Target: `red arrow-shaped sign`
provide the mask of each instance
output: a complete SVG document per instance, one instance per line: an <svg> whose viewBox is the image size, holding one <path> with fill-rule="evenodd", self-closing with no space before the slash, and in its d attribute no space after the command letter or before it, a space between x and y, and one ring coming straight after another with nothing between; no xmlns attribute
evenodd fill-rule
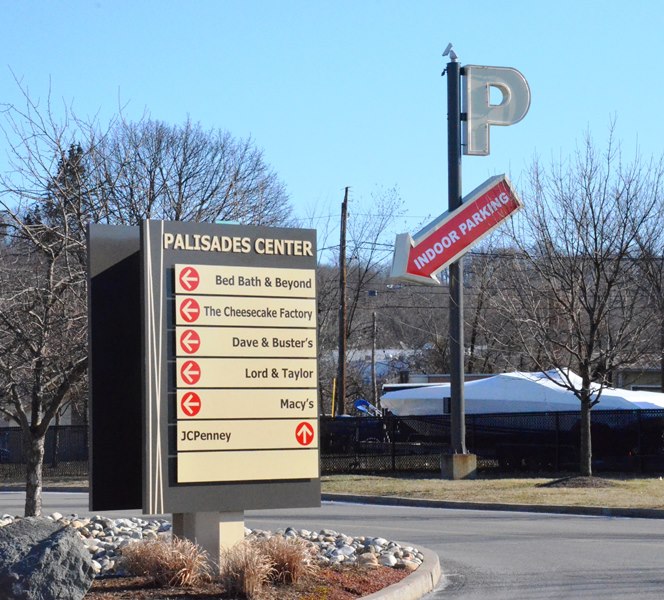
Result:
<svg viewBox="0 0 664 600"><path fill-rule="evenodd" d="M180 339L180 346L183 351L188 354L193 354L200 348L201 342L199 334L195 330L187 329L181 334Z"/></svg>
<svg viewBox="0 0 664 600"><path fill-rule="evenodd" d="M193 298L185 298L180 305L179 311L180 315L185 322L190 323L196 321L200 315L200 307L197 301Z"/></svg>
<svg viewBox="0 0 664 600"><path fill-rule="evenodd" d="M314 431L312 426L307 422L301 422L296 428L295 435L296 439L300 445L305 446L309 445L312 441L314 437Z"/></svg>
<svg viewBox="0 0 664 600"><path fill-rule="evenodd" d="M182 380L185 384L190 385L195 385L200 380L201 374L200 368L197 362L190 360L184 363L181 368L180 372Z"/></svg>
<svg viewBox="0 0 664 600"><path fill-rule="evenodd" d="M184 414L189 417L192 417L197 415L201 408L201 402L200 398L196 393L192 392L188 392L181 398L181 407Z"/></svg>
<svg viewBox="0 0 664 600"><path fill-rule="evenodd" d="M505 175L500 175L489 179L463 199L462 205L452 213L445 213L429 224L412 238L408 233L397 235L391 273L390 277L414 281L420 283L439 284L436 274L463 255L474 245L522 207L522 204Z"/></svg>
<svg viewBox="0 0 664 600"><path fill-rule="evenodd" d="M198 287L200 281L200 277L198 272L195 268L191 267L185 267L180 273L179 278L180 284L184 290L190 292L194 290Z"/></svg>

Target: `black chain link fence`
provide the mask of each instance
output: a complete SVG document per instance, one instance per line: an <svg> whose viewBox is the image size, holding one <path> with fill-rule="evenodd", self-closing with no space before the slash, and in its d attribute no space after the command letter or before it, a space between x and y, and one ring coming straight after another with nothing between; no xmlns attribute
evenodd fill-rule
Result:
<svg viewBox="0 0 664 600"><path fill-rule="evenodd" d="M321 473L440 471L440 454L450 452L450 419L448 415L425 417L321 417ZM468 451L477 455L479 470L512 471L519 470L542 471L574 471L578 469L580 412L519 414L466 415L466 440ZM593 411L592 419L593 468L599 471L654 474L664 472L664 410Z"/></svg>
<svg viewBox="0 0 664 600"><path fill-rule="evenodd" d="M88 476L88 438L85 426L51 426L47 432L45 443L44 477L79 477L83 479ZM0 429L0 481L20 481L25 479L25 458L23 448L23 439L21 429L17 427Z"/></svg>
<svg viewBox="0 0 664 600"><path fill-rule="evenodd" d="M424 417L320 417L321 470L322 474L440 471L440 455L450 452L450 421L449 415ZM468 451L477 455L479 470L500 472L521 471L574 471L578 469L580 412L519 414L466 415L466 440ZM615 411L592 411L593 468L597 471L652 474L664 474L664 410ZM45 448L44 477L62 476L86 478L88 474L88 439L85 426L53 426L48 430ZM25 461L22 446L22 435L19 428L0 428L0 482L25 478Z"/></svg>

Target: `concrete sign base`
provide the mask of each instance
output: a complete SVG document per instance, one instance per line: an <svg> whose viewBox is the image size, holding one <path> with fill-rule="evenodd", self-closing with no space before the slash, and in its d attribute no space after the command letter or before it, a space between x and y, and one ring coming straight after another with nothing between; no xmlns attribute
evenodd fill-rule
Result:
<svg viewBox="0 0 664 600"><path fill-rule="evenodd" d="M473 454L454 454L450 455L441 455L441 477L444 479L454 480L469 479L475 479L477 474L477 457Z"/></svg>
<svg viewBox="0 0 664 600"><path fill-rule="evenodd" d="M174 513L172 519L174 536L191 540L206 551L209 560L217 569L220 565L223 551L227 550L244 539L244 512L229 513L209 512L198 512L196 513Z"/></svg>

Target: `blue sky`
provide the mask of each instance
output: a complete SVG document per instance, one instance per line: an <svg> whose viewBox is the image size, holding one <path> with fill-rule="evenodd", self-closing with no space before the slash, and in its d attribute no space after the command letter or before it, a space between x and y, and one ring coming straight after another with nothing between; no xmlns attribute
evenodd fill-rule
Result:
<svg viewBox="0 0 664 600"><path fill-rule="evenodd" d="M147 110L153 118L177 125L189 117L206 128L222 128L239 137L251 136L286 184L297 215L338 213L345 185L351 187L350 216L377 190L397 186L408 216L397 226L414 232L423 221L441 214L446 208L446 81L440 76L447 61L441 55L448 42L453 42L461 63L519 68L531 85L531 112L515 126L491 129L491 156L463 158L464 194L494 174L506 172L518 186L534 155L547 161L570 155L588 130L601 143L612 118L617 120L617 136L629 156L638 147L645 156L662 153L661 101L664 96L664 3L659 0L584 0L545 2L521 1L356 1L243 0L214 1L132 0L62 1L4 0L0 28L0 103L20 101L14 75L43 103L49 92L56 114L63 104L71 104L77 114L108 120L122 104L126 117L137 118ZM0 165L6 149L0 139Z"/></svg>

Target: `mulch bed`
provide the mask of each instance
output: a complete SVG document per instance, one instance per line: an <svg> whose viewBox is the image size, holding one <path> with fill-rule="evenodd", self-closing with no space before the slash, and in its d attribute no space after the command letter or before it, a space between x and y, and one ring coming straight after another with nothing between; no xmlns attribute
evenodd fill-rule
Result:
<svg viewBox="0 0 664 600"><path fill-rule="evenodd" d="M317 576L294 585L266 587L259 600L353 600L369 595L401 580L409 574L407 571L384 567L368 568L352 567L322 569ZM124 577L95 580L91 589L85 596L86 600L238 600L237 596L224 594L222 583L218 581L187 588L156 588L147 577Z"/></svg>

